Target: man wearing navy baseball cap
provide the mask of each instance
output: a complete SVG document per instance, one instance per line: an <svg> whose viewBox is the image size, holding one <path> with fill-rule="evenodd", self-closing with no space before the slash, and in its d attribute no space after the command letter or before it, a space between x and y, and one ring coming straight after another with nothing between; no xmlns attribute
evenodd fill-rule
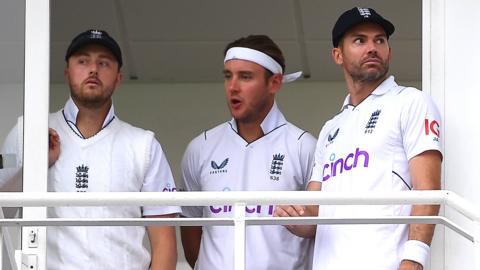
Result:
<svg viewBox="0 0 480 270"><path fill-rule="evenodd" d="M161 192L176 190L171 171L160 145L152 132L131 125L121 120L115 115L112 96L122 81L121 67L123 63L119 44L105 31L92 29L81 33L74 38L68 48L65 57L67 63L64 72L65 78L70 90L70 97L62 110L49 115L48 192ZM60 226L47 228L47 269L175 269L177 258L175 228L170 226L126 227L117 226L103 227ZM126 218L149 217L175 217L182 210L178 207L162 206L123 206L121 207L56 207L48 209L48 217L53 218ZM22 119L8 136L4 148L6 153L13 152L19 156L22 148L19 136L22 132ZM150 241L151 253L144 247L143 240L147 231ZM21 169L21 164L17 164L17 168Z"/></svg>
<svg viewBox="0 0 480 270"><path fill-rule="evenodd" d="M398 85L388 73L392 52L389 40L395 29L392 23L370 8L356 7L346 11L339 17L332 30L332 59L342 68L348 92L341 111L324 125L320 133L315 156L315 165L307 190L321 190L325 192L382 192L441 189L440 180L442 156L440 132L441 119L438 110L430 97L418 89ZM290 230L297 235L315 237L314 269L323 270L356 269L387 270L405 270L424 269L429 260L429 253L435 225L421 224L381 224L377 225L320 225L316 227L290 226ZM438 214L439 206L431 205L389 205L385 206L343 205L322 205L317 209L320 217L373 217L399 215L429 216ZM277 216L299 216L315 211L304 206L283 206L276 209Z"/></svg>

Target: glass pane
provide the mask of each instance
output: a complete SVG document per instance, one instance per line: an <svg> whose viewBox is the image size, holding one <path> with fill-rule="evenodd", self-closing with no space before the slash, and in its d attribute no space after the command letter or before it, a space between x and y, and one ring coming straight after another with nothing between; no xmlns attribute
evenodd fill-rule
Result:
<svg viewBox="0 0 480 270"><path fill-rule="evenodd" d="M0 11L0 23L1 27L0 44L0 156L0 192L15 191L22 191L22 168L23 160L22 156L23 128L16 130L16 126L23 112L24 84L24 33L25 1L11 0L2 0ZM3 247L3 261L0 269L10 270L11 268L13 249L20 249L20 227L8 227L3 230L8 235L2 243ZM12 218L20 215L19 208L4 208L0 212L7 218Z"/></svg>

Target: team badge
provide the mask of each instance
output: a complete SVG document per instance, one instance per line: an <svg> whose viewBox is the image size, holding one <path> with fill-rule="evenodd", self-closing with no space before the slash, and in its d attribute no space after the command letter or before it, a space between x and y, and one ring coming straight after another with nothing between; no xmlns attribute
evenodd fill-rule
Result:
<svg viewBox="0 0 480 270"><path fill-rule="evenodd" d="M365 18L369 18L371 16L371 12L370 12L369 8L361 8L357 7L357 9L359 12L359 14Z"/></svg>
<svg viewBox="0 0 480 270"><path fill-rule="evenodd" d="M382 110L375 110L377 111L373 112L370 118L365 127L365 134L371 134L375 128L379 118L381 111Z"/></svg>
<svg viewBox="0 0 480 270"><path fill-rule="evenodd" d="M76 167L76 178L75 183L76 191L79 192L86 192L88 189L88 182L89 174L88 176L89 167L82 164L81 166Z"/></svg>
<svg viewBox="0 0 480 270"><path fill-rule="evenodd" d="M227 158L219 165L214 161L212 159L211 164L211 168L214 170L210 171L210 174L225 173L227 172L227 169L225 169L229 161L229 158Z"/></svg>
<svg viewBox="0 0 480 270"><path fill-rule="evenodd" d="M270 169L270 179L276 181L278 181L282 171L283 164L285 156L279 153L278 154L274 154L273 157Z"/></svg>

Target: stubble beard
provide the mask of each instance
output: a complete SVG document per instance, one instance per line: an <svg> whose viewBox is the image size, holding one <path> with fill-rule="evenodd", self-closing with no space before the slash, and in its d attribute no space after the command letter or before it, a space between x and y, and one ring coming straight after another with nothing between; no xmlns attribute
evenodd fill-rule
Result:
<svg viewBox="0 0 480 270"><path fill-rule="evenodd" d="M111 95L86 95L82 93L82 88L78 91L74 90L74 86L70 85L72 99L79 105L86 108L93 109L100 108L111 100ZM105 89L104 90L100 90L100 91L113 93L113 91L109 91Z"/></svg>
<svg viewBox="0 0 480 270"><path fill-rule="evenodd" d="M389 67L388 63L381 63L380 67L374 71L361 70L363 69L360 65L356 65L354 69L349 71L350 76L351 76L353 81L355 82L364 83L368 83L377 81L385 77L389 69Z"/></svg>

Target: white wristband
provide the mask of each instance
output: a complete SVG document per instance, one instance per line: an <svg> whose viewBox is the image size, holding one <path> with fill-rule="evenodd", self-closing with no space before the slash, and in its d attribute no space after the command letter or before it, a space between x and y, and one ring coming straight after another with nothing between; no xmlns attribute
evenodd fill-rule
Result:
<svg viewBox="0 0 480 270"><path fill-rule="evenodd" d="M423 268L427 267L426 266L427 261L429 257L430 248L429 245L425 244L426 243L416 240L409 240L405 242L403 253L401 260L409 260L414 261L422 265Z"/></svg>

